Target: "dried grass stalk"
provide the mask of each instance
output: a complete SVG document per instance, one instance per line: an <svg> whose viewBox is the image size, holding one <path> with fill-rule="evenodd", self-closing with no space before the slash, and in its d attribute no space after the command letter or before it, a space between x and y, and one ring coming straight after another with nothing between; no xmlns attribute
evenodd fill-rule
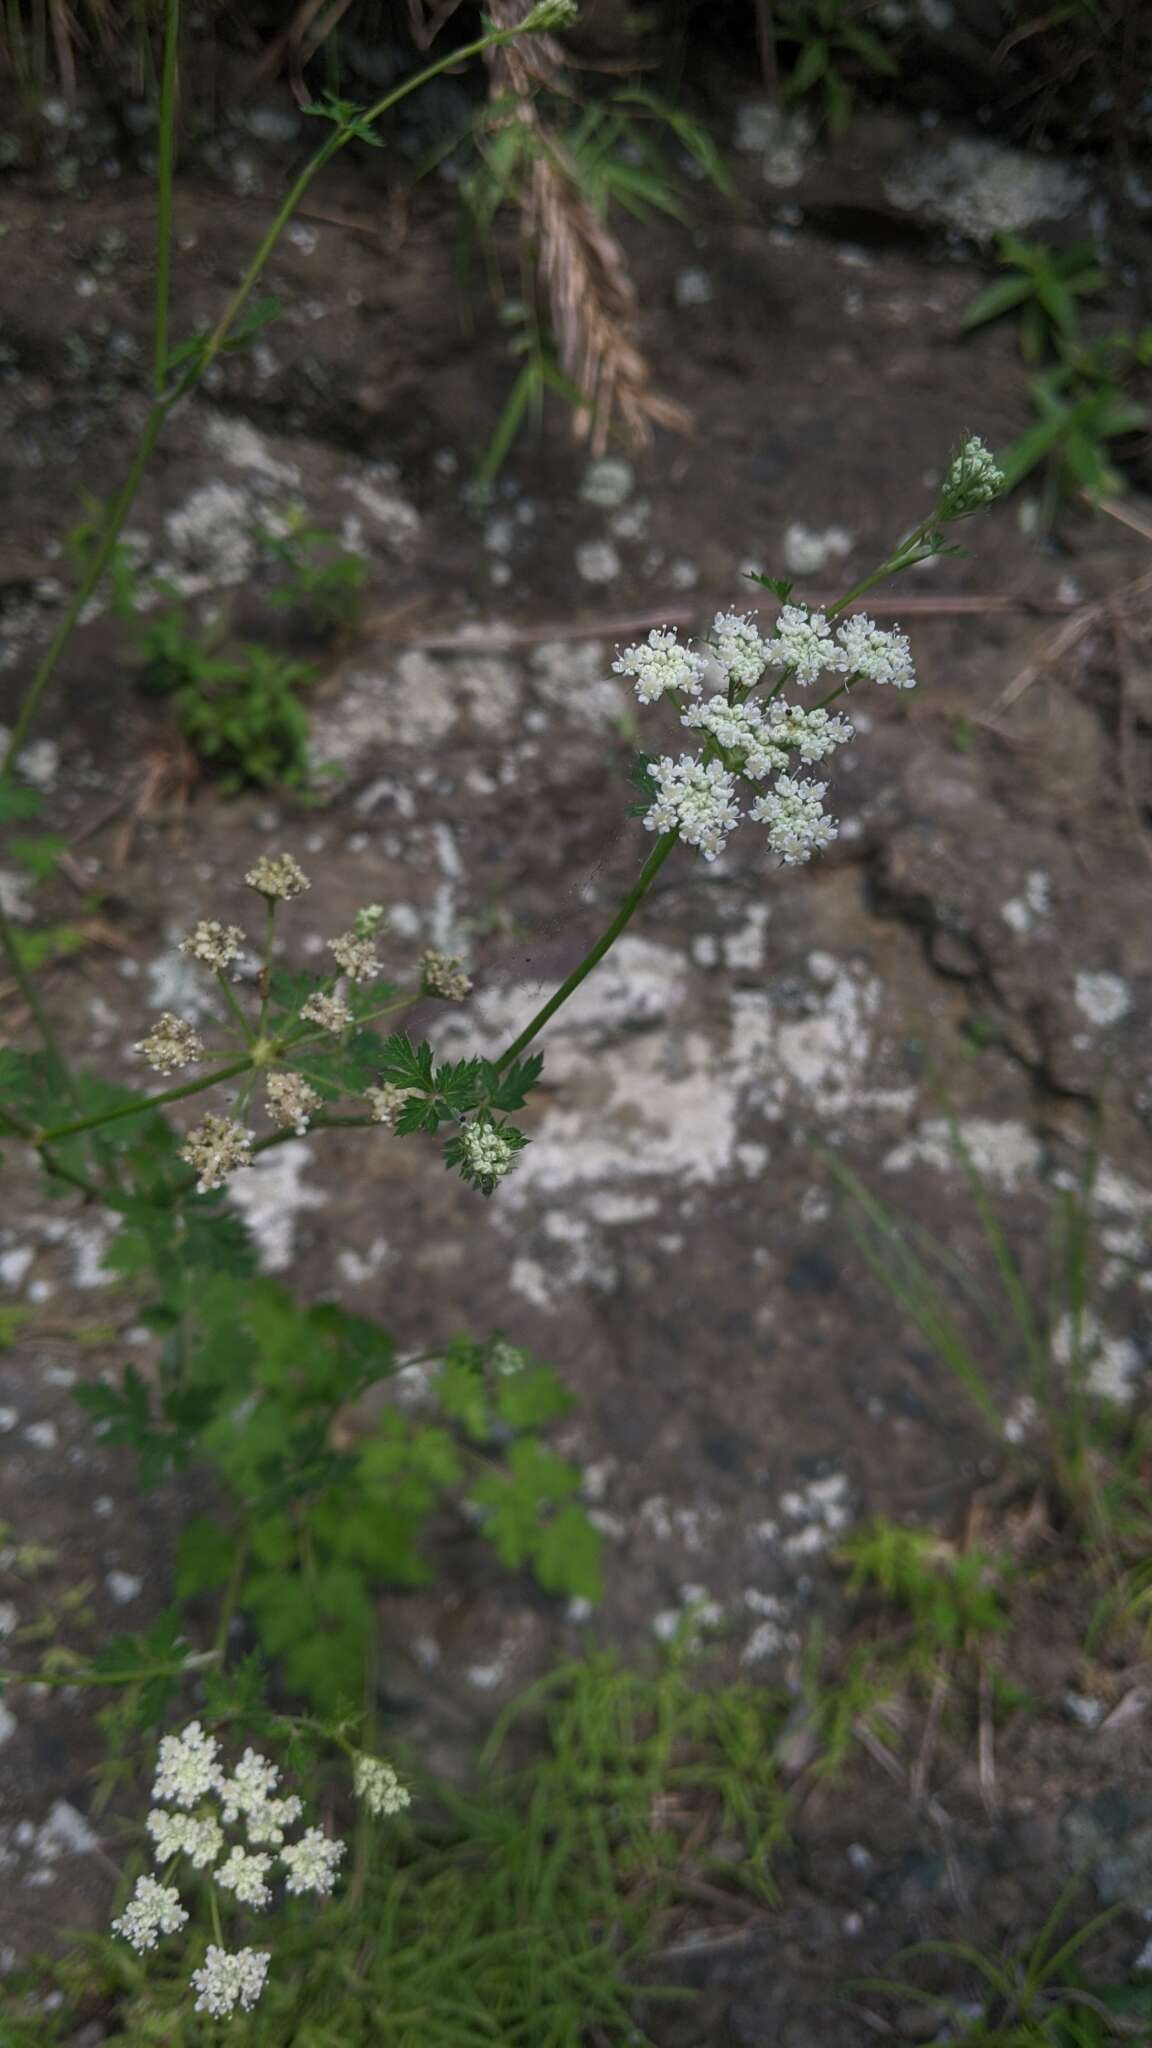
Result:
<svg viewBox="0 0 1152 2048"><path fill-rule="evenodd" d="M586 400L574 416L577 436L590 439L593 454L603 453L615 414L634 446L650 440L653 423L687 432L692 420L684 408L652 390L650 369L641 345L638 297L622 247L589 200L557 134L540 117L535 97L540 87L564 90L563 51L553 36L527 36L499 50L491 64L491 96L515 100L510 116L534 131L537 146L528 182L521 199L525 232L536 242L540 276L548 295L552 325L562 369ZM489 15L501 27L511 27L524 17L532 0L490 0Z"/></svg>

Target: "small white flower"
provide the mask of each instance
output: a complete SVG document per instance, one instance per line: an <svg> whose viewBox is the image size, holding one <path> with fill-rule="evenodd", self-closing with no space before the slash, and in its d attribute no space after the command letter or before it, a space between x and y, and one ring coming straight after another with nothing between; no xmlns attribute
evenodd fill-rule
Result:
<svg viewBox="0 0 1152 2048"><path fill-rule="evenodd" d="M383 1084L376 1087L369 1087L363 1092L370 1106L373 1121L390 1127L395 1116L409 1096L421 1091L392 1084Z"/></svg>
<svg viewBox="0 0 1152 2048"><path fill-rule="evenodd" d="M853 675L860 675L879 684L890 684L897 688L913 688L916 682L909 640L897 630L889 631L881 629L864 614L854 614L837 628L837 639L843 651L845 668Z"/></svg>
<svg viewBox="0 0 1152 2048"><path fill-rule="evenodd" d="M230 1776L221 1778L219 1788L222 1804L222 1819L227 1826L233 1824L239 1816L268 1803L280 1782L280 1770L272 1761L248 1747Z"/></svg>
<svg viewBox="0 0 1152 2048"><path fill-rule="evenodd" d="M637 698L645 704L656 701L668 691L684 690L693 695L700 691L704 664L703 658L680 645L674 633L666 629L653 629L648 633L647 641L625 648L612 663L613 672L634 677Z"/></svg>
<svg viewBox="0 0 1152 2048"><path fill-rule="evenodd" d="M812 853L828 845L836 836L836 824L823 812L822 803L828 785L781 775L772 791L757 798L750 809L750 817L769 826L769 844L786 865L800 864L810 858Z"/></svg>
<svg viewBox="0 0 1152 2048"><path fill-rule="evenodd" d="M321 1097L315 1089L296 1073L273 1073L268 1076L265 1088L265 1103L270 1118L280 1128L293 1130L301 1137L307 1132L310 1118L321 1106Z"/></svg>
<svg viewBox="0 0 1152 2048"><path fill-rule="evenodd" d="M376 954L370 938L359 937L353 930L327 942L329 948L342 971L358 984L363 985L378 979L383 971L383 965Z"/></svg>
<svg viewBox="0 0 1152 2048"><path fill-rule="evenodd" d="M795 750L805 764L817 762L854 736L854 729L848 720L818 707L810 709L774 702L767 710L766 727L767 751L774 754L781 749Z"/></svg>
<svg viewBox="0 0 1152 2048"><path fill-rule="evenodd" d="M215 1738L206 1734L198 1721L193 1721L178 1735L166 1735L161 1739L152 1791L154 1800L168 1802L185 1809L193 1807L208 1794L217 1790L222 1779L218 1759L219 1744Z"/></svg>
<svg viewBox="0 0 1152 2048"><path fill-rule="evenodd" d="M421 964L423 992L446 1000L461 1001L471 992L473 984L458 958L447 956L430 948L423 953Z"/></svg>
<svg viewBox="0 0 1152 2048"><path fill-rule="evenodd" d="M286 853L278 856L262 855L245 875L246 884L270 901L291 899L308 890L312 884L292 855Z"/></svg>
<svg viewBox="0 0 1152 2048"><path fill-rule="evenodd" d="M487 1123L473 1122L466 1125L461 1133L461 1142L466 1164L475 1179L494 1184L508 1174L515 1164L516 1148L497 1130Z"/></svg>
<svg viewBox="0 0 1152 2048"><path fill-rule="evenodd" d="M195 959L221 972L240 955L246 943L245 933L236 926L223 926L218 920L200 920L189 935L180 944L180 950Z"/></svg>
<svg viewBox="0 0 1152 2048"><path fill-rule="evenodd" d="M500 1377L515 1377L525 1370L528 1363L528 1355L523 1349L513 1346L502 1340L497 1340L491 1347L489 1356L491 1366Z"/></svg>
<svg viewBox="0 0 1152 2048"><path fill-rule="evenodd" d="M786 604L776 620L775 636L766 644L766 658L772 665L790 669L796 682L803 686L812 685L824 671L842 672L846 665L844 654L832 639L830 626L825 615L819 612L810 613L805 606Z"/></svg>
<svg viewBox="0 0 1152 2048"><path fill-rule="evenodd" d="M238 2005L245 2011L251 2011L264 1988L270 1959L270 1954L247 1948L231 1953L212 1943L208 1948L204 1964L192 1974L191 1983L197 1994L195 2009L216 2018L229 2018Z"/></svg>
<svg viewBox="0 0 1152 2048"><path fill-rule="evenodd" d="M344 1843L326 1836L319 1828L308 1828L298 1841L282 1850L281 1860L289 1873L285 1889L292 1894L313 1891L321 1895L330 1895L335 1887L337 1866L346 1852Z"/></svg>
<svg viewBox="0 0 1152 2048"><path fill-rule="evenodd" d="M253 1854L238 1846L233 1846L225 1860L213 1874L217 1883L234 1894L240 1902L258 1909L270 1904L272 1894L265 1878L273 1860L269 1854Z"/></svg>
<svg viewBox="0 0 1152 2048"><path fill-rule="evenodd" d="M172 1813L162 1808L157 1808L148 1813L146 1827L153 1840L155 1860L163 1864L178 1854L186 1855L194 1868L203 1869L214 1863L224 1845L223 1833L218 1823L212 1818L197 1818L187 1813Z"/></svg>
<svg viewBox="0 0 1152 2048"><path fill-rule="evenodd" d="M300 1015L303 1021L313 1022L334 1034L340 1034L352 1020L351 1010L339 997L317 993L307 999L301 1008Z"/></svg>
<svg viewBox="0 0 1152 2048"><path fill-rule="evenodd" d="M194 1027L165 1010L146 1037L134 1045L133 1050L143 1056L156 1072L167 1075L202 1059L205 1051L203 1041Z"/></svg>
<svg viewBox="0 0 1152 2048"><path fill-rule="evenodd" d="M360 1753L355 1759L353 1774L354 1789L357 1796L374 1816L393 1815L407 1808L411 1802L410 1792L401 1782L392 1766L381 1759Z"/></svg>
<svg viewBox="0 0 1152 2048"><path fill-rule="evenodd" d="M112 1922L112 1929L141 1953L155 1949L160 1936L175 1933L187 1923L189 1916L181 1904L176 1888L161 1885L151 1877L141 1877L137 1881L133 1894L122 1915Z"/></svg>
<svg viewBox="0 0 1152 2048"><path fill-rule="evenodd" d="M249 1841L255 1845L279 1848L284 1840L285 1829L299 1820L303 1811L302 1801L295 1794L262 1802L250 1804L246 1812L246 1828Z"/></svg>
<svg viewBox="0 0 1152 2048"><path fill-rule="evenodd" d="M751 688L758 682L767 664L765 643L749 615L721 612L715 616L712 632L712 642L717 658L732 683L740 687Z"/></svg>
<svg viewBox="0 0 1152 2048"><path fill-rule="evenodd" d="M233 1120L208 1113L188 1134L179 1156L198 1172L197 1191L204 1193L222 1186L232 1171L251 1165L252 1133Z"/></svg>
<svg viewBox="0 0 1152 2048"><path fill-rule="evenodd" d="M658 797L644 818L645 829L661 832L676 830L685 843L698 847L706 860L712 861L723 850L727 836L739 821L740 814L734 800L735 790L733 775L718 761L702 762L698 757L683 754L678 762L667 756L651 764L651 773L658 787Z"/></svg>

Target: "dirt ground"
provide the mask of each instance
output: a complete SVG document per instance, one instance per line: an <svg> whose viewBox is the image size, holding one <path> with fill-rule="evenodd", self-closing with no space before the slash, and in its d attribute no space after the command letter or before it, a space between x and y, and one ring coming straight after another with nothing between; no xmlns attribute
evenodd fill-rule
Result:
<svg viewBox="0 0 1152 2048"><path fill-rule="evenodd" d="M1132 1261L1152 1205L1147 621L1123 594L1152 568L1145 534L1073 508L1057 545L1037 542L1014 499L890 598L914 644L922 688L862 703L834 788L841 840L811 869L772 871L749 832L712 868L682 853L602 972L550 1028L524 1163L492 1203L480 1202L417 1143L356 1131L289 1143L236 1183L270 1272L388 1322L405 1350L495 1329L556 1363L580 1398L562 1438L607 1541L606 1599L590 1621L456 1546L447 1588L383 1600L387 1706L430 1766L456 1771L500 1704L589 1635L644 1655L689 1599L714 1601L731 1667L774 1684L790 1673L814 1617L841 1614L830 1553L846 1527L875 1513L955 1528L1004 1463L958 1388L902 1323L853 1246L829 1182L830 1150L980 1272L988 1258L947 1139L951 1112L1038 1274L1047 1196L1101 1111L1102 1391L1146 1400L1152 1317ZM806 597L856 581L923 512L950 445L967 428L1003 445L1027 423L1026 380L1009 327L958 340L1007 191L1031 193L1029 230L1075 240L1109 215L1092 174L1043 155L940 174L958 134L865 112L845 140L784 162L763 108L751 97L731 107L737 199L695 192L692 221L626 230L658 383L695 421L630 459L609 506L559 414L517 449L486 509L464 488L515 374L497 316L458 282L451 192L422 189L399 227L377 163L335 165L268 273L284 317L174 419L131 524L143 558L198 601L246 605L258 519L294 499L368 556L369 615L315 687L315 758L336 765L316 801L195 790L147 809L172 749L161 714L141 700L114 621L95 616L70 657L28 765L49 791L47 827L77 836L74 864L36 915L100 892L97 937L48 981L70 1047L115 1080L137 1071L129 1049L162 1006L187 1014L203 993L173 944L197 915L245 922L244 872L259 851L291 847L315 879L289 930L302 964L368 900L392 907L391 963L430 943L466 955L478 992L463 1012L412 1015L449 1048L496 1048L581 955L635 871L644 834L626 814L632 719L611 646L668 616L702 629L715 607L745 604L744 567L797 570ZM991 1806L963 1731L943 1743L932 1805L863 1762L844 1788L807 1799L779 1913L707 1946L708 1999L677 2042L856 2044L876 2037L862 2018L822 2003L829 1983L886 1969L901 1943L928 1931L993 1941L1042 1921L1066 1872L1082 1864L1103 1897L1118 1856L1142 1873L1122 1895L1152 1913L1147 1711L1084 1727L1066 1703L1084 1690L1084 1613L1044 1598L1011 1640L1038 1710L1008 1733ZM67 139L81 168L64 194L49 165L8 173L0 293L3 695L11 705L59 606L59 544L81 490L107 491L139 415L151 269L151 196L133 150L77 128ZM99 1265L108 1219L44 1194L9 1152L0 1277L34 1318L0 1363L3 1540L52 1553L31 1578L0 1551L0 1633L49 1615L82 1647L160 1610L186 1494L171 1486L140 1500L128 1466L70 1401L76 1376L148 1361L150 1337ZM0 1960L102 1915L115 1875L115 1845L88 1807L98 1740L85 1699L25 1692L0 1718ZM250 112L185 167L178 203L177 332L217 310L300 145L253 134ZM1033 1426L1011 1344L988 1364L1019 1443ZM1147 228L1125 217L1128 265L1148 262ZM9 989L2 1026L24 1025Z"/></svg>

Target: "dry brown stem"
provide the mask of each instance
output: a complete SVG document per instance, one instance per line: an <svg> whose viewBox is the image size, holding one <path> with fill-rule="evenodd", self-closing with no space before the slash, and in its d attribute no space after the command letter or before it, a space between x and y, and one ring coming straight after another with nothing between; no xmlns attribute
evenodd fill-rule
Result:
<svg viewBox="0 0 1152 2048"><path fill-rule="evenodd" d="M551 36L528 36L498 51L491 64L492 96L515 100L510 116L533 131L535 146L529 176L520 196L525 231L537 248L540 279L548 295L552 326L562 370L584 397L574 419L577 435L589 438L594 454L602 453L615 415L634 446L649 440L654 422L687 432L691 417L683 408L652 390L651 373L639 339L639 301L621 245L588 199L560 137L540 116L535 96L541 87L563 91L563 50ZM513 27L526 13L531 0L492 0L490 15L501 27Z"/></svg>

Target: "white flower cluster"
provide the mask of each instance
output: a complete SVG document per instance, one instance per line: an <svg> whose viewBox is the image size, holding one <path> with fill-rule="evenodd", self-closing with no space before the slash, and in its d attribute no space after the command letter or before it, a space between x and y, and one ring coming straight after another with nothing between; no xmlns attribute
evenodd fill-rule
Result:
<svg viewBox="0 0 1152 2048"><path fill-rule="evenodd" d="M199 920L190 934L180 942L180 951L220 972L240 956L246 943L246 936L240 927L222 925L218 920Z"/></svg>
<svg viewBox="0 0 1152 2048"><path fill-rule="evenodd" d="M132 1897L121 1916L112 1922L112 1928L140 1952L147 1952L156 1947L161 1936L177 1932L187 1923L189 1915L182 1905L177 1890L149 1877L143 1877L138 1880Z"/></svg>
<svg viewBox="0 0 1152 2048"><path fill-rule="evenodd" d="M135 1044L133 1050L143 1056L155 1071L166 1075L179 1070L202 1059L205 1051L203 1040L192 1025L165 1011L145 1038Z"/></svg>
<svg viewBox="0 0 1152 2048"><path fill-rule="evenodd" d="M713 621L712 644L717 659L729 678L729 683L751 690L761 678L769 659L766 646L750 616L745 614L718 613Z"/></svg>
<svg viewBox="0 0 1152 2048"><path fill-rule="evenodd" d="M751 807L750 815L755 821L767 824L769 845L785 865L800 864L828 845L836 837L836 824L823 812L822 803L827 784L780 775L772 791L757 798Z"/></svg>
<svg viewBox="0 0 1152 2048"><path fill-rule="evenodd" d="M884 630L862 613L837 622L801 604L783 603L768 637L763 637L752 615L724 611L715 616L709 640L710 655L724 672L726 689L703 696L704 656L682 646L669 629L652 630L645 642L626 648L612 664L616 672L633 677L639 701L650 704L672 691L690 699L680 713L682 726L707 736L702 755L665 756L648 764L656 794L643 822L651 832L673 832L711 861L723 852L728 837L740 821L739 780L773 786L759 792L746 815L768 826L769 846L785 864L797 864L831 842L837 829L822 807L827 785L800 777L797 768L821 762L854 735L850 721L819 704L811 708L783 701L778 693L788 681L807 688L824 675L839 679L831 697L864 680L904 689L916 683L908 639L898 630ZM769 694L759 698L752 694L770 668L781 672Z"/></svg>
<svg viewBox="0 0 1152 2048"><path fill-rule="evenodd" d="M644 704L655 702L668 692L685 691L692 695L699 694L704 667L703 658L680 645L674 633L665 628L650 630L646 642L630 646L618 655L612 666L614 672L634 677L637 697Z"/></svg>
<svg viewBox="0 0 1152 2048"><path fill-rule="evenodd" d="M738 824L740 815L735 802L735 779L719 760L705 761L684 753L677 762L668 756L652 763L650 771L659 793L643 822L648 830L663 832L675 829L686 843L698 847L708 861L715 859L725 846L727 834Z"/></svg>
<svg viewBox="0 0 1152 2048"><path fill-rule="evenodd" d="M300 1137L307 1131L311 1117L321 1105L321 1098L317 1091L298 1074L290 1072L269 1074L265 1086L265 1103L270 1118L279 1128L293 1131Z"/></svg>
<svg viewBox="0 0 1152 2048"><path fill-rule="evenodd" d="M323 1029L338 1035L345 1030L352 1020L352 1011L342 998L317 992L308 998L301 1008L300 1015L302 1020L315 1023Z"/></svg>
<svg viewBox="0 0 1152 2048"><path fill-rule="evenodd" d="M286 1843L285 1832L302 1818L301 1799L280 1793L280 1771L272 1761L249 1748L230 1773L223 1764L218 1741L193 1720L180 1734L162 1738L153 1783L153 1798L164 1803L149 1813L146 1824L156 1862L170 1878L172 1862L182 1857L238 1906L261 1912L273 1902L271 1875L279 1867L287 1894L331 1895L346 1845L315 1827L307 1827L297 1840ZM270 1955L247 1948L231 1951L215 1943L191 1978L198 2010L219 2019L254 2006L265 1983ZM179 1932L190 1919L173 1884L142 1876L112 1929L142 1953L152 1950L162 1936ZM389 1767L378 1759L360 1757L356 1763L356 1789L376 1813L397 1812L409 1797ZM225 1830L242 1826L244 1840L227 1842Z"/></svg>
<svg viewBox="0 0 1152 2048"><path fill-rule="evenodd" d="M397 1113L409 1096L421 1091L388 1083L368 1088L363 1091L371 1109L372 1121L390 1127Z"/></svg>
<svg viewBox="0 0 1152 2048"><path fill-rule="evenodd" d="M376 954L370 938L361 938L353 930L328 941L328 946L341 970L359 985L369 984L383 973L383 965Z"/></svg>
<svg viewBox="0 0 1152 2048"><path fill-rule="evenodd" d="M252 1133L232 1119L208 1113L188 1134L179 1157L198 1172L197 1191L204 1194L222 1186L232 1171L251 1165Z"/></svg>
<svg viewBox="0 0 1152 2048"><path fill-rule="evenodd" d="M209 1944L203 1966L192 1972L191 1983L197 1994L195 2010L217 2018L229 2018L239 2006L242 2011L251 2011L260 1997L267 1976L270 1954L247 1947L231 1953L217 1945Z"/></svg>
<svg viewBox="0 0 1152 2048"><path fill-rule="evenodd" d="M277 856L262 855L245 875L247 885L270 901L289 900L307 891L312 884L291 854L285 853Z"/></svg>
<svg viewBox="0 0 1152 2048"><path fill-rule="evenodd" d="M395 1815L405 1809L411 1804L411 1796L391 1765L379 1758L360 1753L354 1761L353 1780L355 1794L374 1817Z"/></svg>
<svg viewBox="0 0 1152 2048"><path fill-rule="evenodd" d="M428 948L423 954L421 964L423 993L454 1001L463 1001L471 991L473 984L459 959Z"/></svg>

